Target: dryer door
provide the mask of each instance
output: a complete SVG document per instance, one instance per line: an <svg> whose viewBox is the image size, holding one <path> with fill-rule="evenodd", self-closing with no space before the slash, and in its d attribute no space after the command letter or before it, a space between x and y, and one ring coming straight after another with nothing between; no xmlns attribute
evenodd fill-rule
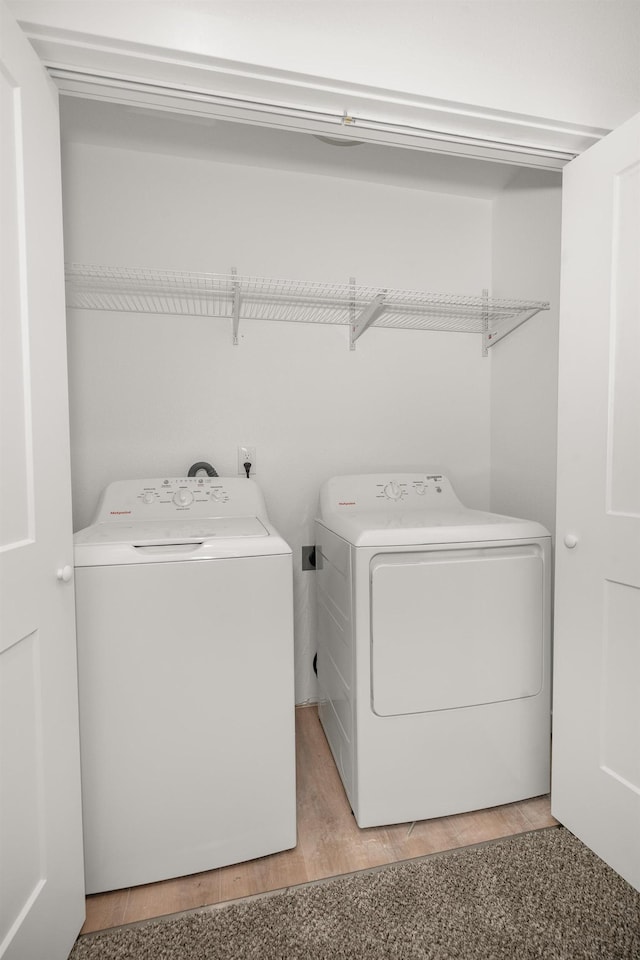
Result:
<svg viewBox="0 0 640 960"><path fill-rule="evenodd" d="M380 553L371 560L371 681L373 710L377 715L386 716L442 710L536 696L543 686L544 614L544 551L539 543L440 549L416 553Z"/></svg>

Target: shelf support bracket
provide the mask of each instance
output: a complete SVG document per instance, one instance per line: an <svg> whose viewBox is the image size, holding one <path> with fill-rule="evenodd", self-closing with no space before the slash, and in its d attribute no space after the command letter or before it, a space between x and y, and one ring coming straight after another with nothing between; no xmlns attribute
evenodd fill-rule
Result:
<svg viewBox="0 0 640 960"><path fill-rule="evenodd" d="M385 293L380 293L365 307L357 318L353 319L350 328L350 349L354 350L357 339L361 336L383 311L385 305L384 301Z"/></svg>
<svg viewBox="0 0 640 960"><path fill-rule="evenodd" d="M356 295L356 278L352 276L349 279L350 292L349 313L350 341L350 349L355 350L355 345L352 339L352 331L354 330L356 321L356 303L355 299Z"/></svg>
<svg viewBox="0 0 640 960"><path fill-rule="evenodd" d="M239 333L240 306L240 295L239 284L236 280L232 281L233 295L233 345L238 345L239 341L238 331ZM233 277L237 277L237 268L231 266L231 274Z"/></svg>
<svg viewBox="0 0 640 960"><path fill-rule="evenodd" d="M486 337L486 347L492 346L498 342L534 316L544 308L535 308L519 314L513 317L498 330L486 333L482 336L484 341Z"/></svg>
<svg viewBox="0 0 640 960"><path fill-rule="evenodd" d="M488 357L488 348L490 344L490 336L488 328L488 302L489 292L487 288L483 288L482 293L482 357Z"/></svg>

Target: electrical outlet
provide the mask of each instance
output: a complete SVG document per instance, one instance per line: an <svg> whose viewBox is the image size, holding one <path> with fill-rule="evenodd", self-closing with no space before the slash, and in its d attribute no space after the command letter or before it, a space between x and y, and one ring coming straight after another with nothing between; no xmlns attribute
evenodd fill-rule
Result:
<svg viewBox="0 0 640 960"><path fill-rule="evenodd" d="M253 477L256 475L256 447L254 446L242 444L238 446L237 450L238 454L238 462L237 469L238 475L246 477L246 469L243 465L247 462L251 463L250 472L250 476Z"/></svg>
<svg viewBox="0 0 640 960"><path fill-rule="evenodd" d="M316 549L315 545L306 545L301 547L301 567L303 571L312 570L316 570Z"/></svg>
<svg viewBox="0 0 640 960"><path fill-rule="evenodd" d="M315 545L306 545L301 547L301 566L303 571L310 570L320 570L323 566L323 556L320 548Z"/></svg>

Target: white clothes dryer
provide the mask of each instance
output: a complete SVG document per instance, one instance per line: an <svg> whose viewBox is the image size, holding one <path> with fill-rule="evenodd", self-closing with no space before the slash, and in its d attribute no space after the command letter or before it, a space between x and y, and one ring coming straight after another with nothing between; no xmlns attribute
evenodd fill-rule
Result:
<svg viewBox="0 0 640 960"><path fill-rule="evenodd" d="M75 535L76 593L86 887L88 894L209 870L296 846L292 583L292 551L269 522L261 491L252 479L196 477L113 482L103 493L93 524Z"/></svg>
<svg viewBox="0 0 640 960"><path fill-rule="evenodd" d="M427 819L501 804L548 793L550 782L550 534L538 523L464 508L445 476L424 474L337 476L322 486L316 531L318 579L318 647L319 715L358 825L362 827Z"/></svg>

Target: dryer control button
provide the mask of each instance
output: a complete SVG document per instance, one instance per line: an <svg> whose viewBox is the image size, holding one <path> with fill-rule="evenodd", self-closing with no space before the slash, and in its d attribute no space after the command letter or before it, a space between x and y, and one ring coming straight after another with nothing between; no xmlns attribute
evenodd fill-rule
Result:
<svg viewBox="0 0 640 960"><path fill-rule="evenodd" d="M384 489L384 493L387 498L394 501L399 500L402 496L402 490L399 485L396 481L392 481L385 485Z"/></svg>
<svg viewBox="0 0 640 960"><path fill-rule="evenodd" d="M187 506L191 504L193 500L193 494L188 490L184 489L180 489L173 495L173 501L176 505L181 506Z"/></svg>

